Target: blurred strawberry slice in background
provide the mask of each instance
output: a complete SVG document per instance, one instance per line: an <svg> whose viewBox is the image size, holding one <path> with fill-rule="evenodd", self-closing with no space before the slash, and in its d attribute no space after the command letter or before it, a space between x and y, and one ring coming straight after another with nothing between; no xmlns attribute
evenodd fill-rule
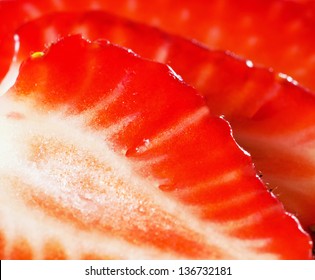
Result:
<svg viewBox="0 0 315 280"><path fill-rule="evenodd" d="M98 1L68 0L55 1L25 0L19 0L7 1L0 1L0 42L5 34L12 32L23 23L47 13L55 11L83 11L89 9L103 10L138 21L159 27L169 32L195 39L213 48L231 51L252 61L256 64L272 68L276 71L291 76L305 87L315 91L315 86L313 77L315 73L315 52L313 46L315 23L315 6L313 1L298 1L276 0L259 1L245 0L236 1L230 0L199 1L185 0L176 1L172 0L157 1L135 0Z"/></svg>

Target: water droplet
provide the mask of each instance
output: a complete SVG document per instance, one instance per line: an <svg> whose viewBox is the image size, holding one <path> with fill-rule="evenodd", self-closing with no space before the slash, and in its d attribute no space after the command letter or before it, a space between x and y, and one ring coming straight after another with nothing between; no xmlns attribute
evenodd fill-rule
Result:
<svg viewBox="0 0 315 280"><path fill-rule="evenodd" d="M246 60L246 63L247 67L252 68L253 68L254 65L252 61L250 60Z"/></svg>

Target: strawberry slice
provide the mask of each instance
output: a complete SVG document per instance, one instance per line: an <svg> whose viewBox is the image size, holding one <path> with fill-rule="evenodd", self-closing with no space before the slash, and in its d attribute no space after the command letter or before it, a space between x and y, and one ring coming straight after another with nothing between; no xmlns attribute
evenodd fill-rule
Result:
<svg viewBox="0 0 315 280"><path fill-rule="evenodd" d="M92 256L123 258L175 258L264 259L268 258L307 259L311 257L311 241L293 217L285 213L282 206L274 196L270 194L255 173L249 156L238 147L231 136L230 127L223 119L211 116L203 100L194 89L182 82L171 69L164 65L143 60L129 51L117 47L104 42L90 43L79 36L70 36L53 45L44 53L36 53L23 65L17 82L11 90L1 97L1 139L0 147L3 160L0 164L0 202L2 258L88 258ZM51 256L48 250L55 247Z"/></svg>
<svg viewBox="0 0 315 280"><path fill-rule="evenodd" d="M315 73L315 57L314 46L315 12L314 1L301 2L297 1L275 0L259 1L245 0L235 1L231 0L225 1L218 0L210 1L205 0L201 1L183 0L178 1L170 0L161 1L129 0L103 1L97 0L91 1L75 0L46 1L34 0L17 0L13 1L0 1L0 15L2 19L0 26L0 42L4 34L12 32L20 25L45 13L56 11L80 11L88 9L102 9L123 16L160 27L170 32L197 39L213 48L228 50L254 61L255 63L271 67L276 71L286 73L311 90L315 90L315 85L313 77Z"/></svg>
<svg viewBox="0 0 315 280"><path fill-rule="evenodd" d="M19 64L32 52L43 49L47 45L61 37L73 33L81 33L85 37L93 40L102 37L118 44L123 45L148 58L168 63L189 83L198 89L206 97L207 105L215 115L223 115L231 122L237 142L252 154L256 167L262 172L264 181L270 183L270 187L282 202L287 210L297 216L306 230L311 232L315 221L315 215L313 209L315 202L315 181L313 177L315 170L315 164L312 160L309 145L314 142L314 135L309 133L312 129L315 118L315 99L311 93L297 86L286 77L261 68L254 67L250 61L245 61L219 51L210 51L192 42L176 36L169 35L154 28L140 24L133 23L106 13L96 11L81 13L55 13L30 22L19 28L14 36L19 38L18 43L19 47L14 62L11 67L12 72L18 73ZM5 57L9 56L0 47L0 53ZM14 38L12 38L12 49L14 44ZM294 112L299 112L298 117Z"/></svg>

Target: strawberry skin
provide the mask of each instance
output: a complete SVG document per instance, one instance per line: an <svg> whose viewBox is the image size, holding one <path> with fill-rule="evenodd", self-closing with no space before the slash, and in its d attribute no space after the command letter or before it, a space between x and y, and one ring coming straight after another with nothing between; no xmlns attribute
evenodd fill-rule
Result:
<svg viewBox="0 0 315 280"><path fill-rule="evenodd" d="M271 188L284 205L287 211L297 216L305 229L310 232L315 222L313 207L315 200L315 184L313 178L315 167L309 152L310 143L314 142L314 136L310 132L315 121L315 101L313 94L291 82L289 78L262 68L254 67L251 62L240 59L219 51L211 51L199 45L177 36L169 35L154 28L125 20L103 12L86 12L84 13L55 13L28 23L18 29L15 35L19 37L19 46L15 62L11 68L18 69L18 65L32 52L40 50L59 38L68 34L81 32L86 39L94 40L101 37L134 50L142 56L170 64L187 82L195 87L206 99L207 105L213 113L219 116L224 115L232 125L235 138L240 145L250 152L257 169L262 172L264 181L269 183ZM0 47L0 52L5 58L10 54Z"/></svg>
<svg viewBox="0 0 315 280"><path fill-rule="evenodd" d="M1 98L1 152L4 156L0 166L0 202L2 252L3 258L44 258L46 248L56 247L51 258L80 258L97 256L106 258L161 258L262 259L272 258L293 259L311 259L311 241L293 217L284 212L282 205L267 190L255 173L250 157L238 147L231 136L230 126L222 119L212 116L201 97L191 88L182 82L171 69L164 65L143 60L132 53L104 42L90 43L75 35L62 40L43 53L35 55L22 65L20 75L14 87ZM17 253L15 247L22 248Z"/></svg>
<svg viewBox="0 0 315 280"><path fill-rule="evenodd" d="M179 34L189 38L194 38L212 48L228 50L267 67L271 67L277 72L281 72L291 76L305 87L315 91L315 86L313 77L315 73L314 31L315 27L315 10L314 1L296 1L274 0L259 1L245 0L234 1L230 0L226 1L216 0L212 1L202 0L197 1L187 0L175 0L154 1L138 0L134 1L120 0L113 1L105 0L100 1L66 0L58 1L22 0L0 1L0 16L2 20L0 26L0 43L3 39L5 34L11 33L20 25L43 14L55 11L80 11L88 9L102 9L112 13L159 27L169 32Z"/></svg>

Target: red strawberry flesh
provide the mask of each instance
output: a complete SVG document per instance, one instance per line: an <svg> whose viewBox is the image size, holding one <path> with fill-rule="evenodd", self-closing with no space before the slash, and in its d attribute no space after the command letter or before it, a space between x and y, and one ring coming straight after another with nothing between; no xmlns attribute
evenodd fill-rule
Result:
<svg viewBox="0 0 315 280"><path fill-rule="evenodd" d="M103 38L132 49L143 56L163 62L167 62L188 82L197 88L206 98L207 104L213 113L224 116L231 122L237 141L253 155L254 162L263 175L263 179L271 184L270 187L284 204L286 209L298 217L305 229L309 231L311 226L315 223L315 216L313 206L315 202L314 163L308 151L314 137L312 129L315 118L314 112L315 100L313 94L296 85L288 78L265 69L254 67L251 62L242 60L219 51L211 51L191 42L176 36L172 36L150 27L130 22L103 12L87 12L85 13L55 13L29 23L19 28L14 36L19 38L19 47L14 68L32 52L42 49L58 38L69 34L79 32L91 40ZM2 49L3 56L7 56L5 50ZM199 176L203 176L204 172L200 170Z"/></svg>
<svg viewBox="0 0 315 280"><path fill-rule="evenodd" d="M201 97L191 88L179 80L171 70L163 65L146 61L123 49L104 43L89 43L77 36L67 38L54 45L41 57L37 55L23 64L16 85L1 98L1 147L5 160L1 165L1 225L4 241L4 258L14 257L17 241L26 244L24 258L42 258L51 239L60 243L60 255L72 258L80 258L91 254L121 258L265 258L306 259L311 257L311 242L294 218L284 212L282 206L267 190L255 174L250 158L234 142L228 124L222 119L211 116ZM206 195L209 199L197 202Z"/></svg>

